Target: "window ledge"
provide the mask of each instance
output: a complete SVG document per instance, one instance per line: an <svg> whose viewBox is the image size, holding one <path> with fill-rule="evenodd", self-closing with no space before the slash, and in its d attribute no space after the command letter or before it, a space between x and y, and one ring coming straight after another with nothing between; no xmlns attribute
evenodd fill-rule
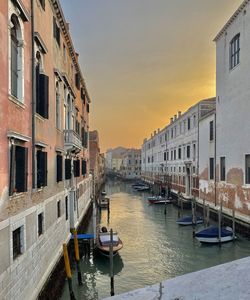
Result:
<svg viewBox="0 0 250 300"><path fill-rule="evenodd" d="M20 198L26 194L28 193L26 192L17 192L9 196L10 201L11 200Z"/></svg>
<svg viewBox="0 0 250 300"><path fill-rule="evenodd" d="M26 108L26 107L23 102L22 102L17 98L14 96L10 94L9 93L8 97L10 101L11 101L20 107L24 109Z"/></svg>
<svg viewBox="0 0 250 300"><path fill-rule="evenodd" d="M46 119L42 117L42 116L37 113L34 115L40 120L44 122Z"/></svg>

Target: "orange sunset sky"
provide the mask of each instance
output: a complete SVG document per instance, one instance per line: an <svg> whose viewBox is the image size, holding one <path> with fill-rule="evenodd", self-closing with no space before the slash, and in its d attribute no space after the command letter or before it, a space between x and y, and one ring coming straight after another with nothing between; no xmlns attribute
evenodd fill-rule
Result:
<svg viewBox="0 0 250 300"><path fill-rule="evenodd" d="M80 55L80 62L92 101L91 105L90 130L97 129L100 137L101 151L118 146L133 147L141 147L142 141L158 128L162 128L169 123L169 118L176 114L178 110L184 111L193 104L202 99L215 96L215 46L213 38L243 1L241 0L70 0L61 0L65 16L70 25L70 29L76 50Z"/></svg>

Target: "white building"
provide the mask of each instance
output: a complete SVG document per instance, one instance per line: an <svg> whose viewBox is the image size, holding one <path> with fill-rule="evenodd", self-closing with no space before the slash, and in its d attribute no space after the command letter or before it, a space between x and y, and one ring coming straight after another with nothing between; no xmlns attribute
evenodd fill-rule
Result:
<svg viewBox="0 0 250 300"><path fill-rule="evenodd" d="M250 55L250 7L249 0L245 0L236 11L215 38L216 46L216 72L217 76L216 85L216 117L214 121L215 133L215 155L212 157L207 157L207 162L201 166L200 171L202 180L200 190L203 197L208 201L218 204L223 201L223 208L231 214L234 207L238 216L249 222L250 206L250 142L249 135L250 121L249 117L250 105ZM212 171L217 174L211 174Z"/></svg>
<svg viewBox="0 0 250 300"><path fill-rule="evenodd" d="M171 119L169 124L162 130L155 131L152 135L150 139L145 139L142 148L142 178L146 181L152 184L156 184L168 186L175 193L181 192L184 197L189 198L198 195L198 131L199 133L198 123L199 119L215 108L215 98L202 100L190 108L183 114L180 112Z"/></svg>

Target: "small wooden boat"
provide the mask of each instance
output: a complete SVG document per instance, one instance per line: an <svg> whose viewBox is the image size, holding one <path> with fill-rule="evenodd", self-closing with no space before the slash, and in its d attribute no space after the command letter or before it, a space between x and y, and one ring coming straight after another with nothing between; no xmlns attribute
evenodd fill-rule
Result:
<svg viewBox="0 0 250 300"><path fill-rule="evenodd" d="M196 239L202 243L219 243L219 228L216 226L210 226L210 227L203 229L195 233L195 235ZM221 242L228 242L233 240L234 238L234 236L232 228L227 226L228 227L222 227L221 230Z"/></svg>
<svg viewBox="0 0 250 300"><path fill-rule="evenodd" d="M184 226L193 225L193 217L191 216L185 216L181 218L180 218L175 222L178 224ZM201 216L197 216L196 219L196 223L195 221L196 226L198 224L202 224L204 221L202 217Z"/></svg>
<svg viewBox="0 0 250 300"><path fill-rule="evenodd" d="M168 204L172 203L172 200L168 198L160 196L151 196L147 198L149 199L148 200L150 204Z"/></svg>
<svg viewBox="0 0 250 300"><path fill-rule="evenodd" d="M110 200L108 197L105 197L100 199L98 204L100 208L108 208Z"/></svg>
<svg viewBox="0 0 250 300"><path fill-rule="evenodd" d="M102 255L110 257L109 256L110 246L111 242L110 235L110 231L108 231L106 227L102 227L97 234L97 248ZM119 237L117 232L113 232L113 256L115 256L118 252L118 251L122 249L123 245L123 244L120 238Z"/></svg>

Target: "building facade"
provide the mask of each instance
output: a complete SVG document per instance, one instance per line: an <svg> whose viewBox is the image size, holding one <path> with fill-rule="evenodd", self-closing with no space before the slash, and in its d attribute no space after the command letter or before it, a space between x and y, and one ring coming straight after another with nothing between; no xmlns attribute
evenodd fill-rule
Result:
<svg viewBox="0 0 250 300"><path fill-rule="evenodd" d="M89 174L88 131L90 98L78 62L78 55L75 51L68 27L58 0L39 0L35 1L23 0L8 0L0 2L0 62L1 68L0 111L0 137L2 162L0 169L0 278L1 285L0 299L35 299L39 293L62 252L62 243L67 242L70 236L70 229L77 227L84 216L90 204L91 178Z"/></svg>
<svg viewBox="0 0 250 300"><path fill-rule="evenodd" d="M100 153L99 136L98 132L99 131L95 130L89 132L89 142L90 162L90 171L93 177L95 186L95 191L97 194L100 190L105 181L104 157L104 155Z"/></svg>
<svg viewBox="0 0 250 300"><path fill-rule="evenodd" d="M250 88L249 83L250 75L249 71L250 63L249 53L250 47L250 0L241 2L242 3L215 38L216 46L216 114L214 118L214 154L207 158L207 162L200 170L201 182L200 191L201 197L205 199L210 203L218 205L222 202L224 211L231 215L234 208L236 216L245 221L250 222L250 149L250 142L248 137L249 123L248 113L250 108Z"/></svg>
<svg viewBox="0 0 250 300"><path fill-rule="evenodd" d="M122 161L120 168L120 176L124 179L139 179L141 176L141 150L139 149L127 149L127 151L123 154Z"/></svg>
<svg viewBox="0 0 250 300"><path fill-rule="evenodd" d="M198 195L199 190L198 167L198 157L199 119L215 108L215 98L200 100L199 102L190 108L183 114L179 113L170 119L170 123L163 129L154 132L149 139L145 139L142 148L142 179L153 185L159 185L161 190L166 187L176 194L181 193L183 197L188 199Z"/></svg>

